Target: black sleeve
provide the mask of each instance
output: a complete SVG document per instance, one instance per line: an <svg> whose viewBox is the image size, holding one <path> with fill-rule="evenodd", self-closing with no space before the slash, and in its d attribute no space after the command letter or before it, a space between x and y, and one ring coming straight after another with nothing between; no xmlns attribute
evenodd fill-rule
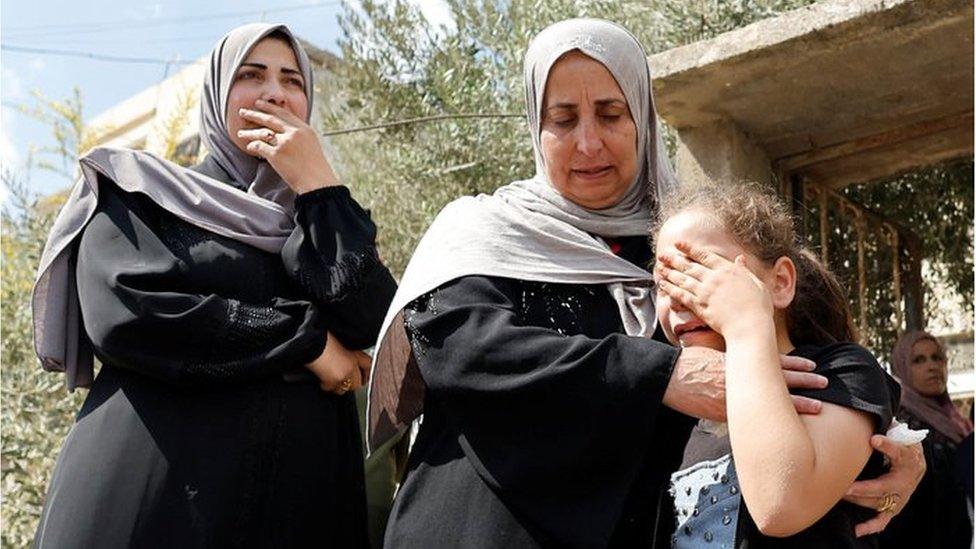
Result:
<svg viewBox="0 0 976 549"><path fill-rule="evenodd" d="M99 358L106 363L140 372L167 381L186 384L242 381L279 373L309 362L321 353L325 343L325 327L315 306L307 301L275 299L267 303L247 303L213 294L205 295L183 289L186 264L172 253L147 224L150 214L137 215L138 205L103 186L99 207L86 228L78 248L76 272L80 304L85 328Z"/></svg>
<svg viewBox="0 0 976 549"><path fill-rule="evenodd" d="M817 364L815 372L828 378L828 386L823 389L791 390L793 394L800 395L866 412L875 417L875 433L885 433L898 406L900 395L900 389L896 381L883 369L875 358L868 350L854 343L839 343L817 348L798 348L795 354L811 359Z"/></svg>
<svg viewBox="0 0 976 549"><path fill-rule="evenodd" d="M346 346L358 349L370 347L375 343L382 322L396 290L396 283L389 271L380 260L375 246L376 228L368 214L353 200L346 186L331 186L299 195L296 200L296 228L282 250L282 259L289 276L298 283L306 294L330 317L329 328Z"/></svg>
<svg viewBox="0 0 976 549"><path fill-rule="evenodd" d="M656 421L666 410L661 404L678 352L674 347L650 339L613 334L598 339L579 335L565 336L550 328L530 325L517 313L516 298L521 292L518 280L472 276L449 283L424 299L414 300L405 313L407 328L430 400L435 399L456 426L464 454L486 483L512 508L556 540L572 545L606 544L621 515L621 511L656 433Z"/></svg>

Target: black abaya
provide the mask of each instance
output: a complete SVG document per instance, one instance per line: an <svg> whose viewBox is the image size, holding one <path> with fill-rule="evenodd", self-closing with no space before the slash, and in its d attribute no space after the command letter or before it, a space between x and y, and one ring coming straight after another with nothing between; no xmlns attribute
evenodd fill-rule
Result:
<svg viewBox="0 0 976 549"><path fill-rule="evenodd" d="M410 304L405 313L408 334L427 389L423 420L386 531L387 548L481 548L650 546L662 488L679 461L693 421L660 405L678 352L659 340L624 336L618 309L606 287L544 283L471 275L451 282ZM622 256L644 266L651 255L644 237L625 238Z"/></svg>
<svg viewBox="0 0 976 549"><path fill-rule="evenodd" d="M297 227L280 255L265 252L185 223L139 194L128 194L103 180L99 206L78 243L76 275L85 330L102 367L59 456L35 542L40 547L146 547L303 546L362 547L367 545L361 440L354 396L325 393L303 365L322 354L327 329L353 349L371 345L395 290L395 282L375 254L375 226L342 186L313 191L297 198Z"/></svg>

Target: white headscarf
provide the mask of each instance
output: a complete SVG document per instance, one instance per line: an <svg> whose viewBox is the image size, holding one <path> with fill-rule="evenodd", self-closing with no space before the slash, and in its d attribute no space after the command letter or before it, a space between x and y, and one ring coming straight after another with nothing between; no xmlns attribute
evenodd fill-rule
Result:
<svg viewBox="0 0 976 549"><path fill-rule="evenodd" d="M626 334L650 337L655 327L651 273L613 254L601 238L647 234L660 197L665 195L676 185L656 121L646 54L634 36L615 23L593 19L568 19L544 29L531 43L525 57L526 104L536 161L536 174L533 179L515 182L498 189L493 195L460 198L444 208L422 238L407 268L381 330L376 349L369 390L367 446L372 451L407 427L423 410L424 385L412 356L403 324L403 308L413 300L456 278L477 275L570 284L605 284L617 304ZM540 111L549 71L561 55L576 49L600 62L609 70L624 93L638 132L639 173L622 199L611 207L599 210L586 209L561 196L548 181L540 145Z"/></svg>
<svg viewBox="0 0 976 549"><path fill-rule="evenodd" d="M73 243L80 235L97 208L99 180L116 184L123 191L143 193L165 210L198 227L272 253L278 253L294 227L294 193L266 161L245 154L230 140L226 124L227 99L237 70L257 43L273 32L280 32L289 39L304 79L309 108L306 121L312 111L312 71L307 55L285 25L260 23L238 27L221 39L212 51L202 90L200 136L211 156L206 160L231 176L233 185L178 165L148 152L98 147L80 160L81 174L52 228L39 264L32 300L35 351L45 369L65 372L69 389L90 385L93 378L93 355L83 335L75 278L69 261Z"/></svg>

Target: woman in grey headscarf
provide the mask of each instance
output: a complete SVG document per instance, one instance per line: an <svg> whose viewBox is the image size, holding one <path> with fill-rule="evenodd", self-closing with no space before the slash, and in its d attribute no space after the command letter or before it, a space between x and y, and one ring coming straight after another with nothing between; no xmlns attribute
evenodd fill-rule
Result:
<svg viewBox="0 0 976 549"><path fill-rule="evenodd" d="M353 391L368 377L369 361L361 351L374 341L396 284L375 253L375 226L330 169L310 120L313 81L308 56L287 28L281 25L252 24L232 30L213 49L201 96L201 138L209 153L203 163L188 170L146 152L100 148L81 158L82 175L57 219L41 261L33 301L36 350L45 368L66 372L69 387L91 387L57 462L35 540L39 547L367 546L361 441ZM94 377L93 356L103 364Z"/></svg>
<svg viewBox="0 0 976 549"><path fill-rule="evenodd" d="M645 52L634 36L613 22L574 18L545 28L531 43L525 57L526 104L536 163L535 177L503 186L491 196L465 197L450 204L439 214L413 255L380 332L370 383L367 443L378 453L423 415L386 532L387 547L647 547L658 541L668 545L674 516L663 487L678 463L695 418L724 419L724 373L721 353L703 348L676 349L666 344L655 323L648 232L660 201L675 185L657 125ZM784 356L784 375L790 388L820 388L826 379L801 370L813 370L811 361ZM794 396L798 411L815 414L820 403Z"/></svg>
<svg viewBox="0 0 976 549"><path fill-rule="evenodd" d="M647 59L639 42L623 28L602 20L579 19L560 22L541 32L530 45L525 60L526 101L537 166L535 178L506 185L492 195L460 199L445 207L421 241L405 273L381 332L370 389L369 442L374 449L399 433L422 412L424 417L385 534L389 547L436 547L635 546L649 542L661 487L678 462L693 420L674 411L715 418L722 415L720 355L697 349L678 350L656 339L647 233L659 199L675 185L656 124ZM794 372L801 382L818 382L804 373Z"/></svg>

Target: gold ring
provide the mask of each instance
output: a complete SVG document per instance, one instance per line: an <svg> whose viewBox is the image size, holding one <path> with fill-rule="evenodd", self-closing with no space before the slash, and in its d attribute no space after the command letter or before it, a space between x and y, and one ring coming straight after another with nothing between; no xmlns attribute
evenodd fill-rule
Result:
<svg viewBox="0 0 976 549"><path fill-rule="evenodd" d="M338 388L338 394L344 394L351 389L351 380L348 376L347 378L343 379Z"/></svg>
<svg viewBox="0 0 976 549"><path fill-rule="evenodd" d="M876 510L880 513L888 513L895 514L897 506L897 500L900 496L896 493L888 493L883 496L880 504Z"/></svg>

